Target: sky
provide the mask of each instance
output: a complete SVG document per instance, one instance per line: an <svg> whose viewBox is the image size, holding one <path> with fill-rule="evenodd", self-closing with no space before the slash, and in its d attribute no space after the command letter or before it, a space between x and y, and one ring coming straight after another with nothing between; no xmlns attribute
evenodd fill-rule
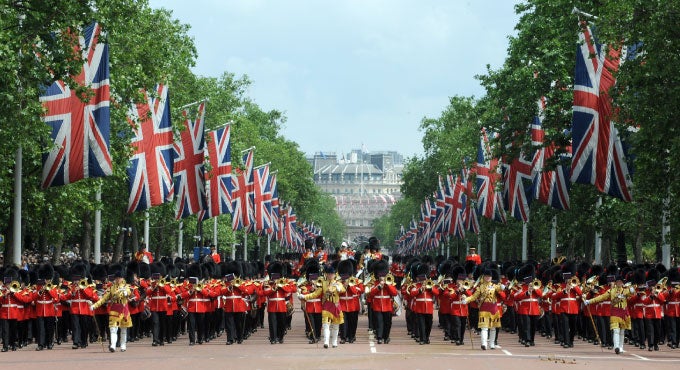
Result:
<svg viewBox="0 0 680 370"><path fill-rule="evenodd" d="M514 10L515 0L248 0L150 0L151 7L170 9L174 18L191 26L189 33L194 39L199 56L193 72L199 75L217 77L228 71L238 76L247 75L252 83L246 95L264 110L280 110L288 118L281 132L288 140L295 141L308 156L317 152L342 154L360 148L370 151L397 151L408 157L423 154L419 124L424 117L438 118L453 95L482 97L484 90L473 76L485 73L487 64L496 70L502 65L507 54L508 37L515 34L514 27L518 20Z"/></svg>

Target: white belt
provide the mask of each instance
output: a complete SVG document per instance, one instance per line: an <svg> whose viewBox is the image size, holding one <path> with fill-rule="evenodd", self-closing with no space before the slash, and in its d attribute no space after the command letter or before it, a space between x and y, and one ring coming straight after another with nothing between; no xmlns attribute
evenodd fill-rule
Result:
<svg viewBox="0 0 680 370"><path fill-rule="evenodd" d="M192 299L189 299L189 302L210 302L210 299L203 299L196 298Z"/></svg>
<svg viewBox="0 0 680 370"><path fill-rule="evenodd" d="M162 299L166 299L169 297L167 296L154 296L152 297L150 298L152 299L156 299L154 300Z"/></svg>
<svg viewBox="0 0 680 370"><path fill-rule="evenodd" d="M388 299L392 297L390 296L374 296L373 298L384 299Z"/></svg>
<svg viewBox="0 0 680 370"><path fill-rule="evenodd" d="M267 300L272 301L283 301L287 299L285 298L270 298Z"/></svg>
<svg viewBox="0 0 680 370"><path fill-rule="evenodd" d="M4 304L3 303L2 308L24 308L23 305L13 304Z"/></svg>
<svg viewBox="0 0 680 370"><path fill-rule="evenodd" d="M305 301L307 302L319 302L322 300L320 299L316 298L318 299L309 299Z"/></svg>
<svg viewBox="0 0 680 370"><path fill-rule="evenodd" d="M50 300L44 301L42 300L38 300L37 303L42 304L49 304L54 302Z"/></svg>
<svg viewBox="0 0 680 370"><path fill-rule="evenodd" d="M676 305L680 304L680 302L667 302L668 305Z"/></svg>
<svg viewBox="0 0 680 370"><path fill-rule="evenodd" d="M432 299L430 298L417 298L416 301L432 301Z"/></svg>
<svg viewBox="0 0 680 370"><path fill-rule="evenodd" d="M560 300L565 301L576 301L576 298L563 298Z"/></svg>
<svg viewBox="0 0 680 370"><path fill-rule="evenodd" d="M89 300L83 299L76 299L69 301L72 303L82 303L89 302Z"/></svg>
<svg viewBox="0 0 680 370"><path fill-rule="evenodd" d="M525 302L538 302L538 299L524 299L520 301L520 303Z"/></svg>
<svg viewBox="0 0 680 370"><path fill-rule="evenodd" d="M660 304L649 304L651 305L647 305L644 307L660 307Z"/></svg>
<svg viewBox="0 0 680 370"><path fill-rule="evenodd" d="M228 299L237 299L242 298L244 297L238 296L226 296L223 298Z"/></svg>
<svg viewBox="0 0 680 370"><path fill-rule="evenodd" d="M634 307L643 307L646 305L639 303L637 304L635 304Z"/></svg>
<svg viewBox="0 0 680 370"><path fill-rule="evenodd" d="M451 303L451 304L455 304L462 305L466 304L465 301L454 301L452 302Z"/></svg>
<svg viewBox="0 0 680 370"><path fill-rule="evenodd" d="M357 298L355 297L340 297L341 300L351 300ZM679 301L678 303L680 303Z"/></svg>

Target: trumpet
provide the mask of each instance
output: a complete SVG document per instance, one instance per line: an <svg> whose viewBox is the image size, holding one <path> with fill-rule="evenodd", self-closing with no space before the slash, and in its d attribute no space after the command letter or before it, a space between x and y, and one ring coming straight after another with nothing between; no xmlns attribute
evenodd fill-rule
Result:
<svg viewBox="0 0 680 370"><path fill-rule="evenodd" d="M541 281L537 278L536 278L532 281L531 285L534 290L540 290L542 286L542 285Z"/></svg>
<svg viewBox="0 0 680 370"><path fill-rule="evenodd" d="M158 286L160 287L164 287L168 282L165 277L161 277L158 281Z"/></svg>
<svg viewBox="0 0 680 370"><path fill-rule="evenodd" d="M430 278L428 278L428 279L424 281L422 285L425 290L432 290L435 284L433 280Z"/></svg>
<svg viewBox="0 0 680 370"><path fill-rule="evenodd" d="M44 284L42 290L44 291L51 291L55 286L51 281L50 282L46 282L45 286Z"/></svg>
<svg viewBox="0 0 680 370"><path fill-rule="evenodd" d="M388 285L394 285L395 283L395 277L390 273L388 273L385 277L385 284Z"/></svg>
<svg viewBox="0 0 680 370"><path fill-rule="evenodd" d="M88 281L87 283L87 278L84 278L78 281L78 289L84 290L85 289L89 286Z"/></svg>
<svg viewBox="0 0 680 370"><path fill-rule="evenodd" d="M201 282L199 282L193 287L195 291L200 292L205 288L205 283Z"/></svg>
<svg viewBox="0 0 680 370"><path fill-rule="evenodd" d="M239 288L244 282L243 280L238 277L235 278L235 279L231 281L231 285L236 288Z"/></svg>
<svg viewBox="0 0 680 370"><path fill-rule="evenodd" d="M19 281L13 280L15 281L11 281L8 288L11 293L16 293L20 291L21 289L21 284Z"/></svg>
<svg viewBox="0 0 680 370"><path fill-rule="evenodd" d="M508 290L512 292L517 286L518 288L518 281L515 279L514 278L508 286Z"/></svg>
<svg viewBox="0 0 680 370"><path fill-rule="evenodd" d="M570 284L572 288L577 286L580 285L580 279L576 276L575 276L570 279Z"/></svg>
<svg viewBox="0 0 680 370"><path fill-rule="evenodd" d="M173 286L173 289L176 285L177 287L178 281L176 277L174 277L170 279L170 284L172 288Z"/></svg>
<svg viewBox="0 0 680 370"><path fill-rule="evenodd" d="M360 283L359 279L353 276L350 276L347 281L348 286L354 286Z"/></svg>
<svg viewBox="0 0 680 370"><path fill-rule="evenodd" d="M462 286L458 288L462 288L464 290L469 290L471 289L473 284L471 280L465 279L463 282Z"/></svg>
<svg viewBox="0 0 680 370"><path fill-rule="evenodd" d="M285 277L281 277L275 281L275 284L277 288L281 288L287 285L287 280Z"/></svg>

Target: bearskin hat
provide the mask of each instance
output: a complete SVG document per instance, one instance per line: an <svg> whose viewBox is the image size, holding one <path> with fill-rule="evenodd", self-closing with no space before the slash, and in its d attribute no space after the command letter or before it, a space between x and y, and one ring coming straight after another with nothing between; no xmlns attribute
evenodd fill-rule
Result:
<svg viewBox="0 0 680 370"><path fill-rule="evenodd" d="M464 280L467 275L463 266L457 264L452 267L451 271L451 275L454 279L459 280ZM466 276L464 277L461 279L462 276Z"/></svg>
<svg viewBox="0 0 680 370"><path fill-rule="evenodd" d="M97 264L92 267L92 278L97 281L102 281L106 280L108 273L107 268L105 265L101 264Z"/></svg>
<svg viewBox="0 0 680 370"><path fill-rule="evenodd" d="M185 277L188 278L194 277L200 279L202 278L202 273L200 265L197 263L193 263L189 265L188 264Z"/></svg>
<svg viewBox="0 0 680 370"><path fill-rule="evenodd" d="M376 278L384 276L389 272L389 264L385 261L379 261L374 265L374 269L373 273Z"/></svg>
<svg viewBox="0 0 680 370"><path fill-rule="evenodd" d="M661 276L661 275L657 269L655 268L653 268L648 271L647 272L646 280L649 281L651 280L655 282L655 284L660 280Z"/></svg>
<svg viewBox="0 0 680 370"><path fill-rule="evenodd" d="M70 279L72 281L76 281L81 279L87 277L86 269L84 264L80 263L74 263L76 264L72 265L69 271Z"/></svg>
<svg viewBox="0 0 680 370"><path fill-rule="evenodd" d="M587 277L591 267L589 263L585 262L583 262L577 265L577 276L582 280L583 280Z"/></svg>
<svg viewBox="0 0 680 370"><path fill-rule="evenodd" d="M673 268L669 269L667 274L668 278L669 284L674 286L680 284L680 271L675 267L671 267Z"/></svg>
<svg viewBox="0 0 680 370"><path fill-rule="evenodd" d="M310 274L316 274L318 277L321 273L321 266L318 261L319 260L313 259L309 259L305 264L305 278L309 280L310 278Z"/></svg>
<svg viewBox="0 0 680 370"><path fill-rule="evenodd" d="M342 277L347 276L351 276L355 274L355 267L353 262L352 264L352 260L348 259L347 260L343 260L338 263L337 270L338 274Z"/></svg>
<svg viewBox="0 0 680 370"><path fill-rule="evenodd" d="M140 278L149 279L151 276L151 268L149 264L143 263L138 263L138 272L139 270L138 277Z"/></svg>
<svg viewBox="0 0 680 370"><path fill-rule="evenodd" d="M632 283L638 285L645 284L646 280L646 274L644 270L645 269L638 268L633 272L633 276L631 280Z"/></svg>
<svg viewBox="0 0 680 370"><path fill-rule="evenodd" d="M552 280L554 284L560 284L564 282L564 279L563 272L560 270L556 271L555 271L552 276Z"/></svg>
<svg viewBox="0 0 680 370"><path fill-rule="evenodd" d="M429 277L431 269L430 265L427 263L423 262L417 265L415 272L415 277L417 278L422 276Z"/></svg>
<svg viewBox="0 0 680 370"><path fill-rule="evenodd" d="M233 274L234 276L241 277L243 276L243 270L241 264L240 264L236 261L231 261L223 264L222 272L224 276L225 275Z"/></svg>
<svg viewBox="0 0 680 370"><path fill-rule="evenodd" d="M593 264L590 269L589 274L589 276L597 276L599 277L604 271L604 267L603 269L602 265L597 264Z"/></svg>
<svg viewBox="0 0 680 370"><path fill-rule="evenodd" d="M393 262L396 263L401 263L402 261L402 256L398 254L393 256Z"/></svg>
<svg viewBox="0 0 680 370"><path fill-rule="evenodd" d="M617 265L612 263L611 263L606 267L605 272L608 275L617 275L619 269Z"/></svg>
<svg viewBox="0 0 680 370"><path fill-rule="evenodd" d="M166 266L159 262L155 262L151 264L150 265L150 271L153 277L153 274L158 274L162 277L166 276Z"/></svg>
<svg viewBox="0 0 680 370"><path fill-rule="evenodd" d="M20 277L19 276L19 270L14 267L9 267L7 268L6 268L3 274L3 276L4 280L17 281L19 281Z"/></svg>
<svg viewBox="0 0 680 370"><path fill-rule="evenodd" d="M53 266L49 263L45 263L40 265L37 270L38 275L38 279L46 280L47 281L52 279L54 275L54 270Z"/></svg>
<svg viewBox="0 0 680 370"><path fill-rule="evenodd" d="M166 265L166 271L169 278L176 278L180 276L180 269L173 263Z"/></svg>
<svg viewBox="0 0 680 370"><path fill-rule="evenodd" d="M663 263L658 263L657 265L656 263L655 269L660 272L659 273L663 275L663 274L667 272L667 269Z"/></svg>
<svg viewBox="0 0 680 370"><path fill-rule="evenodd" d="M465 261L464 266L467 275L474 273L473 272L476 268L477 264L473 261Z"/></svg>
<svg viewBox="0 0 680 370"><path fill-rule="evenodd" d="M445 260L438 265L438 271L439 275L446 276L452 276L451 272L454 265L454 262L449 260Z"/></svg>
<svg viewBox="0 0 680 370"><path fill-rule="evenodd" d="M125 276L123 266L120 264L111 264L108 269L108 273L109 275L113 275L114 278L123 277Z"/></svg>
<svg viewBox="0 0 680 370"><path fill-rule="evenodd" d="M19 275L19 281L22 283L26 284L30 284L31 282L30 275L28 271L23 269L19 269L18 271Z"/></svg>
<svg viewBox="0 0 680 370"><path fill-rule="evenodd" d="M379 246L379 241L375 236L371 236L368 240L368 245L371 249L380 247Z"/></svg>
<svg viewBox="0 0 680 370"><path fill-rule="evenodd" d="M278 274L279 276L283 276L283 270L284 268L282 263L278 261L274 261L269 264L267 271L270 276L273 274Z"/></svg>
<svg viewBox="0 0 680 370"><path fill-rule="evenodd" d="M527 278L532 278L532 280L535 276L535 267L531 264L526 264L519 268L517 276L515 277L518 281L522 281Z"/></svg>

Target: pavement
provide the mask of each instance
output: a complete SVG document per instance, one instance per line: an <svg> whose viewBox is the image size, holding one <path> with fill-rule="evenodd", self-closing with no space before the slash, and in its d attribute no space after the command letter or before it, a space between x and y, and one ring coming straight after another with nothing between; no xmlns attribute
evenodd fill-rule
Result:
<svg viewBox="0 0 680 370"><path fill-rule="evenodd" d="M479 344L479 336L472 334L472 345L468 331L462 347L443 341L443 334L438 327L435 313L430 345L420 345L408 337L403 315L394 318L390 344L377 344L367 329L367 316L360 316L356 343L342 344L337 348L324 349L322 344L309 344L304 335L304 314L297 308L294 314L292 328L286 336L284 344L271 345L268 340L267 324L241 344L225 345L226 339L224 335L210 342L190 347L188 337L184 336L174 343L160 347L152 347L150 338L128 344L127 352L108 353L97 342L84 349L72 350L69 342L56 347L52 350L35 351L35 343L14 352L0 353L0 365L4 369L102 369L106 368L127 369L178 369L187 370L210 369L397 369L515 369L527 370L536 369L638 369L642 367L658 369L677 369L680 364L680 349L673 350L663 345L657 353L627 347L625 353L617 355L610 351L577 339L573 348L565 349L537 335L535 347L525 347L517 342L517 336L502 332L499 337L500 349L481 351Z"/></svg>

